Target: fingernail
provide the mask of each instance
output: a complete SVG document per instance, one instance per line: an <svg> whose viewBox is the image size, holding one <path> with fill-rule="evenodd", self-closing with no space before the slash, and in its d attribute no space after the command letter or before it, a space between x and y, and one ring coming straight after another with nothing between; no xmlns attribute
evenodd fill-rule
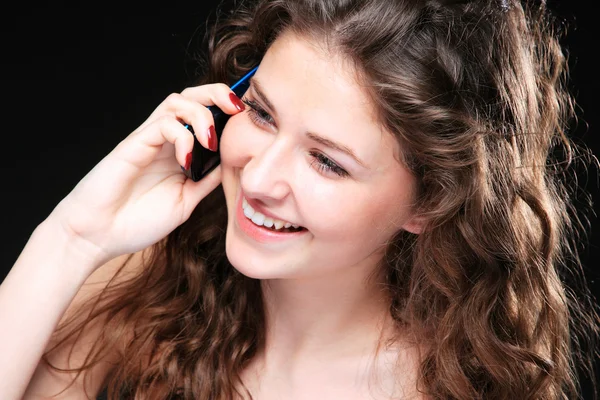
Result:
<svg viewBox="0 0 600 400"><path fill-rule="evenodd" d="M191 165L192 159L192 152L191 152L187 154L185 164L184 170L189 170Z"/></svg>
<svg viewBox="0 0 600 400"><path fill-rule="evenodd" d="M239 99L239 97L234 94L236 93L231 92L229 95L231 101L238 111L243 111L245 110L245 106L243 102Z"/></svg>
<svg viewBox="0 0 600 400"><path fill-rule="evenodd" d="M217 137L215 129L213 125L211 125L208 130L207 132L208 140L208 147L211 151L216 152L218 146Z"/></svg>

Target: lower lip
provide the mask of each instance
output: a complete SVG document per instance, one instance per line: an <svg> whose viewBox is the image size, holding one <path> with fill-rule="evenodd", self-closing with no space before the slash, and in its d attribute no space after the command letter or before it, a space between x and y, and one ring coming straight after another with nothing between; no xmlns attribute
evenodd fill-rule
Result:
<svg viewBox="0 0 600 400"><path fill-rule="evenodd" d="M237 202L236 211L238 225L244 233L256 241L264 243L279 242L287 240L292 240L301 237L307 233L306 229L296 232L279 232L260 226L258 226L245 216L242 207L242 197L241 194Z"/></svg>

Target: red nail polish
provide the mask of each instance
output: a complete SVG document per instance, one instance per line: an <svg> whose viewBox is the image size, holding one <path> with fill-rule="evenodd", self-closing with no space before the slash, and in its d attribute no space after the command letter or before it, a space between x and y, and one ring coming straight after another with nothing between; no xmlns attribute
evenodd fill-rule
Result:
<svg viewBox="0 0 600 400"><path fill-rule="evenodd" d="M189 170L191 165L192 159L192 152L191 152L187 154L185 164L185 170Z"/></svg>
<svg viewBox="0 0 600 400"><path fill-rule="evenodd" d="M214 126L211 125L208 130L207 132L208 140L208 147L211 151L216 152L218 147L217 137L216 132Z"/></svg>
<svg viewBox="0 0 600 400"><path fill-rule="evenodd" d="M233 93L233 92L229 94L229 96L231 101L238 111L243 111L245 110L245 106L243 102L239 99L240 98Z"/></svg>

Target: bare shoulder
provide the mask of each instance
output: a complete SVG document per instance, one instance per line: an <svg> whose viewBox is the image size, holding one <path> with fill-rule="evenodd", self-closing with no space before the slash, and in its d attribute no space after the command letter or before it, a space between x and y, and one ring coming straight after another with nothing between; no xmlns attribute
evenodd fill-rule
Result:
<svg viewBox="0 0 600 400"><path fill-rule="evenodd" d="M96 270L84 283L63 316L60 324L71 320L75 323L81 322L86 315L85 308L90 306L90 300L97 297L111 280L119 282L140 272L147 250L136 253L120 256L108 262ZM78 337L69 338L47 354L49 360L56 368L76 368L82 366L88 354L103 328L103 318L98 318L84 328ZM47 365L44 361L40 361L23 399L44 399L59 393L71 383L76 375L69 373L58 373ZM88 396L94 397L99 390L102 382L110 370L113 357L109 354L105 360L91 368L85 381ZM69 388L53 399L80 399L84 398L83 376L80 375ZM47 347L47 352L65 339L61 331L56 331Z"/></svg>
<svg viewBox="0 0 600 400"><path fill-rule="evenodd" d="M374 399L429 400L426 396L418 390L418 385L423 349L413 344L403 341L399 341L388 348L380 350L373 371L375 374L370 375L371 380L369 386L370 392Z"/></svg>

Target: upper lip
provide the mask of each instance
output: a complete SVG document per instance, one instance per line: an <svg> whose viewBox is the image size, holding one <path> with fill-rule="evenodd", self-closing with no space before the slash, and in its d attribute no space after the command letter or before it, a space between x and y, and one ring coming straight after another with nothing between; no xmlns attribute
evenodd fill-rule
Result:
<svg viewBox="0 0 600 400"><path fill-rule="evenodd" d="M267 217L269 217L273 219L276 219L281 221L288 222L294 225L295 223L288 219L282 218L271 213L260 206L260 205L256 204L254 200L247 197L242 194L242 198L245 199L248 203L255 211L259 212Z"/></svg>

